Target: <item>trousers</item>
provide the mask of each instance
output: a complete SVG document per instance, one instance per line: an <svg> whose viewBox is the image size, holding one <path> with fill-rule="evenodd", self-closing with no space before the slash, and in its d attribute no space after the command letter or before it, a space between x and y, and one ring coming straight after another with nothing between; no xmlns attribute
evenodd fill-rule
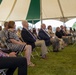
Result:
<svg viewBox="0 0 76 75"><path fill-rule="evenodd" d="M42 55L46 55L47 53L47 48L45 44L45 41L43 40L36 40L35 44L37 47L41 47L41 53Z"/></svg>
<svg viewBox="0 0 76 75"><path fill-rule="evenodd" d="M6 75L13 75L13 74L17 67L18 67L18 75L27 75L27 62L25 57L0 57L0 69L7 69Z"/></svg>

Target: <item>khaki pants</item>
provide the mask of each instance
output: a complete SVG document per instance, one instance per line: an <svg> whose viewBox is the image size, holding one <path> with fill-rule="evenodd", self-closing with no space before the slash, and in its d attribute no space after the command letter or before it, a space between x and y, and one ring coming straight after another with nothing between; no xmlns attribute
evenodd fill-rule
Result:
<svg viewBox="0 0 76 75"><path fill-rule="evenodd" d="M59 39L55 37L56 38L50 38L51 44L52 42L53 50L54 51L60 50L59 49Z"/></svg>
<svg viewBox="0 0 76 75"><path fill-rule="evenodd" d="M41 47L41 53L42 55L46 55L47 53L47 48L45 44L45 41L43 40L36 40L35 44L37 47Z"/></svg>
<svg viewBox="0 0 76 75"><path fill-rule="evenodd" d="M64 48L65 44L64 46L64 42L63 39L60 39L59 43L60 45L60 49Z"/></svg>

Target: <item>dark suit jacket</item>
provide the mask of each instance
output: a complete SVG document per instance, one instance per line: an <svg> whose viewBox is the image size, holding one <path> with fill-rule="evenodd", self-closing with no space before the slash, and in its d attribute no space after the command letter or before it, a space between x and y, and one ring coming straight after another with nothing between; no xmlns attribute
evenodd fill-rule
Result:
<svg viewBox="0 0 76 75"><path fill-rule="evenodd" d="M40 28L38 35L40 39L45 41L46 46L48 46L52 43L50 41L50 37L41 29Z"/></svg>
<svg viewBox="0 0 76 75"><path fill-rule="evenodd" d="M65 36L66 35L62 29L61 28L60 33L63 35L61 36Z"/></svg>
<svg viewBox="0 0 76 75"><path fill-rule="evenodd" d="M55 33L58 38L62 38L62 35L60 31L58 32L57 30L56 33Z"/></svg>
<svg viewBox="0 0 76 75"><path fill-rule="evenodd" d="M24 28L23 27L21 34L23 41L32 46L33 49L35 46L35 41L36 41L28 31Z"/></svg>

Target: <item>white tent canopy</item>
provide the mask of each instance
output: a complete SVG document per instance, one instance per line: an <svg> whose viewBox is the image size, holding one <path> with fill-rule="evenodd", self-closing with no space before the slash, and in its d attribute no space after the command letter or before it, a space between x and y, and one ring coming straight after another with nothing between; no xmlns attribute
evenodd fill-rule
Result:
<svg viewBox="0 0 76 75"><path fill-rule="evenodd" d="M15 20L24 20L26 17L30 3L30 0L3 0L0 6L0 21L4 21Z"/></svg>
<svg viewBox="0 0 76 75"><path fill-rule="evenodd" d="M45 1L47 0L42 0L42 10L43 16L42 14L43 18L51 18L64 17L76 17L76 0L49 0Z"/></svg>
<svg viewBox="0 0 76 75"><path fill-rule="evenodd" d="M40 1L41 2L40 6L41 4L41 9L40 14L42 17L42 19L46 19L57 18L71 18L76 17L76 0L2 0L1 4L0 5L0 22L3 21L15 20L13 21L25 20L27 17L27 15L29 11L30 5L32 1ZM34 4L34 8L37 10L39 9L35 8L36 4ZM34 9L32 11L36 12L34 10ZM39 15L37 14L35 13L35 15ZM33 16L32 13L31 16ZM40 15L39 18L40 20Z"/></svg>

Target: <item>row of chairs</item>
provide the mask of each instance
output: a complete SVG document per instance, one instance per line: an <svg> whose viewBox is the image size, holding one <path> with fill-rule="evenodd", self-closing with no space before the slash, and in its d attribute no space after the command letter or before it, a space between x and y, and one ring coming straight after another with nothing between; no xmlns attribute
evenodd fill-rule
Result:
<svg viewBox="0 0 76 75"><path fill-rule="evenodd" d="M34 53L36 55L39 57L40 56L36 48L40 48L38 47L37 47L33 50L34 54L32 52L32 55L31 53L32 58L35 58ZM1 69L0 71L0 75L6 75L5 70L6 69ZM2 40L2 41L7 47L6 38L1 39L1 37L0 40ZM18 55L23 56L23 53L21 52L19 52ZM48 51L50 51L50 48L48 46Z"/></svg>

